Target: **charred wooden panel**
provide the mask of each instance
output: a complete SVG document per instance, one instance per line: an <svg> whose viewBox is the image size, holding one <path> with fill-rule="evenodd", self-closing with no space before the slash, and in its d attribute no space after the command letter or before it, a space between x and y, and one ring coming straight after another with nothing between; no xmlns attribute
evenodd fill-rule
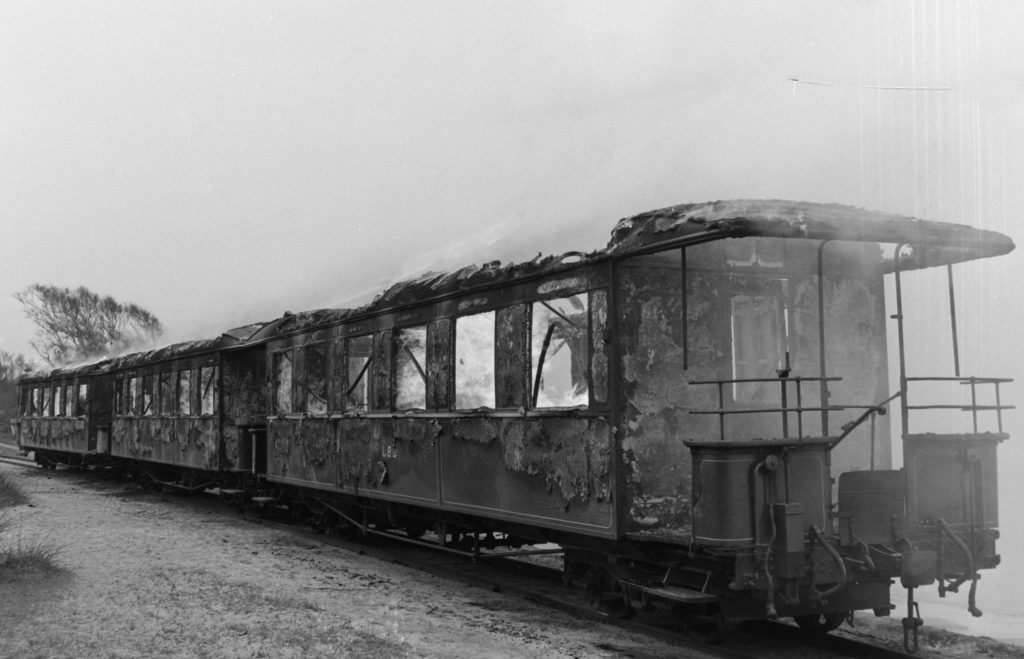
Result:
<svg viewBox="0 0 1024 659"><path fill-rule="evenodd" d="M270 478L278 477L320 486L334 486L336 476L335 420L307 418L299 419L272 419L269 426L269 451L267 473Z"/></svg>
<svg viewBox="0 0 1024 659"><path fill-rule="evenodd" d="M495 380L496 392L496 406L500 408L526 408L528 404L528 394L530 387L530 368L529 345L530 339L529 304L518 304L497 310L495 321L496 348L495 352L496 368Z"/></svg>
<svg viewBox="0 0 1024 659"><path fill-rule="evenodd" d="M26 448L48 449L73 453L88 453L88 431L86 418L41 418L23 417L21 421L21 445Z"/></svg>
<svg viewBox="0 0 1024 659"><path fill-rule="evenodd" d="M443 507L485 514L503 519L531 522L558 528L583 530L599 534L609 534L611 530L612 492L610 479L611 431L609 424L602 418L538 418L496 419L479 418L453 420L451 437L444 437L442 453Z"/></svg>
<svg viewBox="0 0 1024 659"><path fill-rule="evenodd" d="M432 323L427 334L427 409L436 410L446 410L451 408L453 375L450 370L452 347L454 337L451 318L441 318Z"/></svg>
<svg viewBox="0 0 1024 659"><path fill-rule="evenodd" d="M338 486L356 492L370 490L396 498L436 503L439 499L437 464L438 442L443 429L442 424L433 419L412 418L408 419L346 419L342 421L342 429L339 443Z"/></svg>
<svg viewBox="0 0 1024 659"><path fill-rule="evenodd" d="M711 417L688 416L688 409L710 409L716 406L713 389L690 386L687 380L729 377L728 373L719 370L725 356L718 293L706 278L690 278L687 291L687 315L688 337L684 337L681 259L675 254L630 260L622 267L618 291L619 339L621 359L623 427L622 456L625 483L624 502L627 530L662 528L683 536L688 535L690 520L691 458L683 439L704 438L716 428Z"/></svg>
<svg viewBox="0 0 1024 659"><path fill-rule="evenodd" d="M345 341L341 339L331 340L328 376L329 410L333 412L342 412L345 406L345 396L349 386L348 379L347 357L345 349Z"/></svg>
<svg viewBox="0 0 1024 659"><path fill-rule="evenodd" d="M374 335L374 350L371 365L371 409L378 410L390 410L392 406L392 383L393 343L391 330L384 330Z"/></svg>

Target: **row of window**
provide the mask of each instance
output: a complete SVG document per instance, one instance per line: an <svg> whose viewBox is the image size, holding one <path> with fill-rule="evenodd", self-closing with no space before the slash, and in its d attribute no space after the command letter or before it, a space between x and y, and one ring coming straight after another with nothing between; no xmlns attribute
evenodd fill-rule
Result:
<svg viewBox="0 0 1024 659"><path fill-rule="evenodd" d="M23 399L21 412L23 416L62 417L72 417L88 415L88 384L58 384L31 388Z"/></svg>
<svg viewBox="0 0 1024 659"><path fill-rule="evenodd" d="M218 390L216 365L198 368L168 371L125 378L121 377L115 378L114 411L115 416L185 416L214 415L217 410Z"/></svg>
<svg viewBox="0 0 1024 659"><path fill-rule="evenodd" d="M301 413L320 415L333 411L380 411L422 409L537 408L579 407L607 401L607 356L604 339L607 320L607 298L604 290L510 307L426 324L314 344L274 353L272 359L274 414ZM447 393L448 373L453 372L453 392Z"/></svg>

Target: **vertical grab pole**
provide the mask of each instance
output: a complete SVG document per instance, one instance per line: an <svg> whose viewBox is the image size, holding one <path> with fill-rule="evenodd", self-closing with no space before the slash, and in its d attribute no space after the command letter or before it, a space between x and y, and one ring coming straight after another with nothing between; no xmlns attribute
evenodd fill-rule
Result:
<svg viewBox="0 0 1024 659"><path fill-rule="evenodd" d="M909 433L908 418L909 413L908 406L906 365L904 335L900 256L902 249L907 243L899 243L894 253L894 272L897 312L891 317L897 320L898 344L900 376L901 407L901 417L902 433L904 437Z"/></svg>
<svg viewBox="0 0 1024 659"><path fill-rule="evenodd" d="M829 393L826 375L825 320L824 297L823 254L824 249L829 241L825 240L819 245L817 262L818 288L819 332L819 354L820 384L821 428L821 436L828 436L828 403Z"/></svg>
<svg viewBox="0 0 1024 659"><path fill-rule="evenodd" d="M688 333L688 309L687 286L687 272L686 249L685 246L680 248L681 266L681 325L683 353L683 370L688 370L689 366Z"/></svg>
<svg viewBox="0 0 1024 659"><path fill-rule="evenodd" d="M948 289L951 323L951 330L955 376L960 377L960 372L957 324L952 264L947 264L947 269Z"/></svg>

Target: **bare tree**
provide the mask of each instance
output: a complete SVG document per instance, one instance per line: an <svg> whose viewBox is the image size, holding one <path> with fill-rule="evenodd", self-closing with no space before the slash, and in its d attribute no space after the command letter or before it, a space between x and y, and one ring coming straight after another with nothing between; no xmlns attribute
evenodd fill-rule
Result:
<svg viewBox="0 0 1024 659"><path fill-rule="evenodd" d="M13 296L24 305L26 314L37 326L36 339L30 343L41 358L51 365L58 365L122 351L126 349L153 341L162 334L163 328L158 319L148 311L134 304L118 302L109 296L102 297L83 287L74 289L38 284L34 284Z"/></svg>
<svg viewBox="0 0 1024 659"><path fill-rule="evenodd" d="M19 376L32 369L32 364L21 354L15 354L0 350L0 384L12 382Z"/></svg>

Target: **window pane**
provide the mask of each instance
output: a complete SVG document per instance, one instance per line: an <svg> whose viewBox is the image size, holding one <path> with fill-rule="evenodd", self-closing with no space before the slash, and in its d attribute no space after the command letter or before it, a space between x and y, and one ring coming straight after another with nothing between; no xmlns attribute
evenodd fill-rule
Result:
<svg viewBox="0 0 1024 659"><path fill-rule="evenodd" d="M369 369L373 345L372 336L362 336L347 340L348 370L348 388L345 404L346 409L357 411L365 411L368 407L368 393Z"/></svg>
<svg viewBox="0 0 1024 659"><path fill-rule="evenodd" d="M54 388L54 416L61 416L64 414L63 395L64 391L62 386L59 385Z"/></svg>
<svg viewBox="0 0 1024 659"><path fill-rule="evenodd" d="M216 411L217 388L216 385L216 368L212 366L200 368L201 406L201 414L206 415L213 415Z"/></svg>
<svg viewBox="0 0 1024 659"><path fill-rule="evenodd" d="M174 373L170 371L159 373L159 389L158 393L159 403L159 407L158 412L163 415L171 415L175 413L175 384Z"/></svg>
<svg viewBox="0 0 1024 659"><path fill-rule="evenodd" d="M65 385L64 400L65 410L64 414L69 417L75 416L75 402L74 385Z"/></svg>
<svg viewBox="0 0 1024 659"><path fill-rule="evenodd" d="M412 409L426 409L426 326L398 330L395 334L395 365L396 369L395 380L396 391L395 404L397 410Z"/></svg>
<svg viewBox="0 0 1024 659"><path fill-rule="evenodd" d="M482 407L495 408L495 312L486 312L456 319L455 370L455 383L456 409L472 409Z"/></svg>
<svg viewBox="0 0 1024 659"><path fill-rule="evenodd" d="M78 388L77 415L83 416L88 414L88 384L80 384Z"/></svg>
<svg viewBox="0 0 1024 659"><path fill-rule="evenodd" d="M191 370L183 370L178 372L178 400L177 411L179 415L187 416L192 414L192 383Z"/></svg>
<svg viewBox="0 0 1024 659"><path fill-rule="evenodd" d="M534 407L570 407L588 404L587 364L588 328L587 299L585 294L533 303L531 340L532 348L532 401Z"/></svg>
<svg viewBox="0 0 1024 659"><path fill-rule="evenodd" d="M305 396L307 413L322 415L327 413L327 343L310 345L305 348Z"/></svg>
<svg viewBox="0 0 1024 659"><path fill-rule="evenodd" d="M154 379L152 375L144 375L141 380L141 403L142 405L141 416L152 416L154 413L153 405L154 407L153 389Z"/></svg>
<svg viewBox="0 0 1024 659"><path fill-rule="evenodd" d="M274 400L274 413L292 413L292 356L290 352L280 352L273 355L273 364L275 388Z"/></svg>

